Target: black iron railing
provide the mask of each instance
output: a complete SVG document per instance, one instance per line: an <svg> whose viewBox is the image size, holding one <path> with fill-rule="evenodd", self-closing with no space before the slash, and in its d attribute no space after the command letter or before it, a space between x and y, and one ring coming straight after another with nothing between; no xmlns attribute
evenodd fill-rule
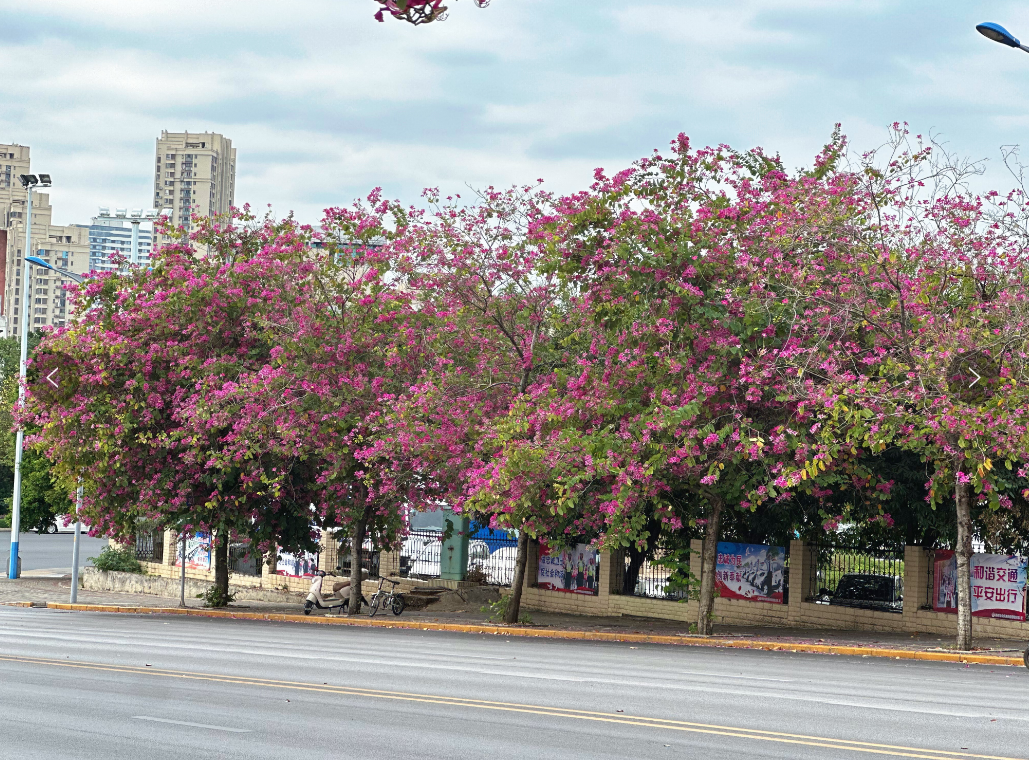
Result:
<svg viewBox="0 0 1029 760"><path fill-rule="evenodd" d="M164 560L164 532L161 530L148 530L146 531L138 531L136 535L135 548L135 552L136 558L141 561L160 563Z"/></svg>
<svg viewBox="0 0 1029 760"><path fill-rule="evenodd" d="M261 576L263 559L261 554L248 543L240 543L230 543L228 554L229 571L234 574L252 576Z"/></svg>
<svg viewBox="0 0 1029 760"><path fill-rule="evenodd" d="M814 569L805 598L816 602L881 610L891 612L901 612L904 586L904 546L848 546L812 544L810 548Z"/></svg>
<svg viewBox="0 0 1029 760"><path fill-rule="evenodd" d="M674 568L661 564L659 559L647 559L640 565L636 580L630 595L643 597L678 601L688 598L689 590L683 587L685 572L677 573ZM627 555L625 559L626 570L628 573L631 559Z"/></svg>

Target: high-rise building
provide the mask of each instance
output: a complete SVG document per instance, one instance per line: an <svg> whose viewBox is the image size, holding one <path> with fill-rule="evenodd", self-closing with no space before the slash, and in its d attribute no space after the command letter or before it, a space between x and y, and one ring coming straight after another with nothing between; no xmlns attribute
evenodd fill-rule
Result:
<svg viewBox="0 0 1029 760"><path fill-rule="evenodd" d="M9 229L12 219L11 214L18 211L11 208L16 202L24 202L26 196L25 191L18 178L20 174L29 174L30 155L30 147L13 144L0 144L0 229Z"/></svg>
<svg viewBox="0 0 1029 760"><path fill-rule="evenodd" d="M20 217L22 206L26 198L25 191L18 178L20 174L29 173L29 147L16 144L0 144L0 257L5 257L11 225ZM5 292L4 274L6 258L0 260L0 294ZM0 302L0 319L4 313L3 304Z"/></svg>
<svg viewBox="0 0 1029 760"><path fill-rule="evenodd" d="M23 293L22 277L25 255L36 255L54 265L78 274L89 271L88 227L53 225L48 193L33 193L32 236L32 251L28 254L24 252L27 192L19 180L19 174L30 174L30 150L27 146L0 143L0 333L18 335L22 327L20 323ZM25 286L29 292L29 329L38 329L46 325L56 326L65 324L69 314L63 286L71 281L50 271L34 266L31 283Z"/></svg>
<svg viewBox="0 0 1029 760"><path fill-rule="evenodd" d="M158 210L171 209L170 221L175 227L191 228L191 215L214 216L228 213L234 201L236 152L228 138L216 133L171 133L163 130L157 141L153 206Z"/></svg>
<svg viewBox="0 0 1029 760"><path fill-rule="evenodd" d="M115 209L114 215L108 207L101 207L97 216L93 218L88 228L89 242L89 269L96 271L110 271L118 268L111 258L115 254L120 254L129 263L147 265L152 248L153 222L142 210ZM133 227L138 225L138 252L133 252Z"/></svg>
<svg viewBox="0 0 1029 760"><path fill-rule="evenodd" d="M24 228L25 202L12 204L19 215L8 230L3 271L3 315L6 321L6 333L20 336L22 300L27 289L29 300L29 330L37 330L45 326L62 326L70 316L63 286L72 283L70 280L42 267L29 267L31 281L23 288L24 259L26 255L34 255L55 266L77 274L84 274L89 271L89 228L77 225L53 225L48 193L35 192L33 196L32 223L32 251L28 254L24 254L25 232Z"/></svg>

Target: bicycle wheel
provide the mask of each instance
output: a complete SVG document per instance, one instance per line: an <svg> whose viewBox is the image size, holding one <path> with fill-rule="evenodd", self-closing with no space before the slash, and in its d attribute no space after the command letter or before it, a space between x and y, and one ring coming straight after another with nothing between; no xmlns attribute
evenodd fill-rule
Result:
<svg viewBox="0 0 1029 760"><path fill-rule="evenodd" d="M370 611L369 613L370 617L374 617L379 608L380 602L380 594L376 592L373 596L370 603L369 602Z"/></svg>
<svg viewBox="0 0 1029 760"><path fill-rule="evenodd" d="M394 595L392 602L392 611L395 616L400 616L406 607L406 603L402 595Z"/></svg>

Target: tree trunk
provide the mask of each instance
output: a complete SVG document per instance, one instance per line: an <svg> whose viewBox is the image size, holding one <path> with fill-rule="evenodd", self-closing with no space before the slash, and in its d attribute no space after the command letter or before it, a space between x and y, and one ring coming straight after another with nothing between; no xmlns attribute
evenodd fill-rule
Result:
<svg viewBox="0 0 1029 760"><path fill-rule="evenodd" d="M363 571L363 545L367 523L367 509L354 524L351 541L351 572L350 597L348 615L353 616L358 614L361 606Z"/></svg>
<svg viewBox="0 0 1029 760"><path fill-rule="evenodd" d="M227 605L227 599L229 591L229 570L228 563L229 539L229 534L227 530L221 530L216 534L215 555L215 588L219 592L221 600Z"/></svg>
<svg viewBox="0 0 1029 760"><path fill-rule="evenodd" d="M715 594L715 573L720 523L720 517L723 505L720 498L711 498L712 506L705 533L705 538L702 552L701 573L701 581L697 630L699 635L711 635L713 631L713 610Z"/></svg>
<svg viewBox="0 0 1029 760"><path fill-rule="evenodd" d="M510 624L518 623L521 597L524 583L528 554L528 535L523 529L519 534L516 558L516 562L509 600L504 617L504 622Z"/></svg>
<svg viewBox="0 0 1029 760"><path fill-rule="evenodd" d="M965 456L959 453L954 455L957 538L956 552L958 628L956 641L957 649L965 651L970 650L972 646L971 572L972 540L971 509L972 492L971 483L963 483L958 480L957 474L965 463Z"/></svg>

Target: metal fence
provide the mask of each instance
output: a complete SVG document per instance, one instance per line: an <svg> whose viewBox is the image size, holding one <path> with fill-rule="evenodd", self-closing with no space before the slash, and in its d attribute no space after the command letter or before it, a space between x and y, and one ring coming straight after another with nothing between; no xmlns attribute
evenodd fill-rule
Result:
<svg viewBox="0 0 1029 760"><path fill-rule="evenodd" d="M688 598L689 592L684 589L674 589L669 588L672 582L673 569L654 562L650 560L645 560L640 568L638 576L632 594L636 596L677 601ZM625 559L626 571L629 569L630 558L626 555Z"/></svg>
<svg viewBox="0 0 1029 760"><path fill-rule="evenodd" d="M372 549L370 543L363 548L362 555L362 569L367 572L368 577L374 579L380 577L380 551ZM350 577L352 570L352 557L348 543L344 543L340 548L337 560L338 571L345 577Z"/></svg>
<svg viewBox="0 0 1029 760"><path fill-rule="evenodd" d="M513 581L516 563L518 538L498 530L486 533L478 532L478 538L471 539L469 547L468 571L481 571L487 584L505 586L509 586Z"/></svg>
<svg viewBox="0 0 1029 760"><path fill-rule="evenodd" d="M135 556L140 561L160 563L164 561L164 532L160 530L137 531L135 545Z"/></svg>
<svg viewBox="0 0 1029 760"><path fill-rule="evenodd" d="M898 613L902 611L904 567L904 548L900 546L845 546L812 544L811 552L814 569L805 598L820 603L866 608Z"/></svg>
<svg viewBox="0 0 1029 760"><path fill-rule="evenodd" d="M230 543L228 554L228 564L230 573L252 576L260 576L262 572L262 566L263 558L259 551L255 550L250 543Z"/></svg>
<svg viewBox="0 0 1029 760"><path fill-rule="evenodd" d="M440 578L440 560L442 548L442 531L430 530L412 530L403 541L400 554L400 575L426 578Z"/></svg>

